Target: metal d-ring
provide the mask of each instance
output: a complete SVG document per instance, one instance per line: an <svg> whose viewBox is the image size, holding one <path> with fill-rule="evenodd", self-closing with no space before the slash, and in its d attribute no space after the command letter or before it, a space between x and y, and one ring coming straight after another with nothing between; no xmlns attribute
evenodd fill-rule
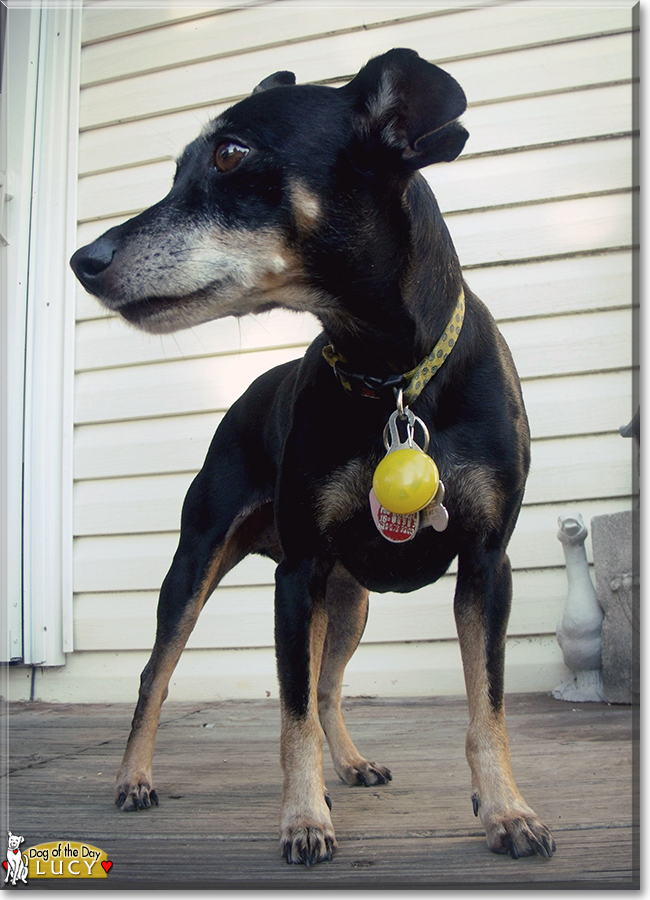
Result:
<svg viewBox="0 0 650 900"><path fill-rule="evenodd" d="M402 406L401 415L399 405L400 397L398 394L398 407L390 417L384 429L383 435L383 439L386 450L389 451L403 445L405 443L409 446L413 446L415 426L419 425L423 433L423 446L417 445L422 451L426 453L428 449L430 441L430 437L428 429L424 422L407 407ZM398 418L407 419L407 437L405 442L401 440L398 428Z"/></svg>

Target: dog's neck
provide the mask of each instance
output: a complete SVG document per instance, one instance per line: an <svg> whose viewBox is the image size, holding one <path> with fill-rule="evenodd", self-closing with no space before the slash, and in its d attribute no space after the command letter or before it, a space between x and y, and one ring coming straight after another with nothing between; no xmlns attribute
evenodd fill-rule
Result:
<svg viewBox="0 0 650 900"><path fill-rule="evenodd" d="M409 225L408 241L395 255L395 264L391 279L378 289L376 284L367 287L357 286L344 315L336 309L320 317L326 333L336 351L354 371L376 376L385 376L409 371L428 355L440 337L455 307L463 282L461 269L448 231L433 195L423 178L417 175L405 195L404 208Z"/></svg>

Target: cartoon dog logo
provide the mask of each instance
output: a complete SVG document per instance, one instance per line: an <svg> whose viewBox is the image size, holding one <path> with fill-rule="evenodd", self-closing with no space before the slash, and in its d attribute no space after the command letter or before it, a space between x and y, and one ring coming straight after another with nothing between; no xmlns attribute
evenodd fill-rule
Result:
<svg viewBox="0 0 650 900"><path fill-rule="evenodd" d="M8 846L6 858L7 872L5 884L11 879L11 885L16 886L18 879L26 884L28 874L27 859L20 854L19 846L24 840L24 836L13 835L10 830L8 833Z"/></svg>

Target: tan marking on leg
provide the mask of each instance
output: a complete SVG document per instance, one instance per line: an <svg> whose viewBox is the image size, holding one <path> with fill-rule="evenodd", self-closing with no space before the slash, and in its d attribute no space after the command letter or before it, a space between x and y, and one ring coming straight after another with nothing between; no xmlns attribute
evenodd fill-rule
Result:
<svg viewBox="0 0 650 900"><path fill-rule="evenodd" d="M169 682L204 605L220 580L232 567L251 551L263 549L272 554L276 549L276 540L268 505L244 511L232 525L223 543L214 553L206 569L200 588L189 602L179 623L172 641L164 641L157 636L152 654L142 675L138 702L123 759L117 775L115 793L116 802L124 812L158 803L153 789L152 766L155 740L162 705L168 694Z"/></svg>
<svg viewBox="0 0 650 900"><path fill-rule="evenodd" d="M341 693L345 668L357 647L365 626L368 604L368 592L338 563L328 579L326 598L328 614L328 623L318 688L318 706L321 723L326 735L335 770L343 781L353 785L362 784L367 786L392 780L390 772L386 767L367 760L359 753L348 732L343 717L341 705Z"/></svg>
<svg viewBox="0 0 650 900"><path fill-rule="evenodd" d="M281 704L281 762L284 774L280 828L281 850L288 862L311 864L331 858L336 841L329 810L325 797L326 791L322 766L323 732L318 720L316 691L327 625L327 613L323 603L314 603L310 631L310 686L307 712L304 718L297 719Z"/></svg>
<svg viewBox="0 0 650 900"><path fill-rule="evenodd" d="M173 642L162 645L157 642L142 676L139 697L129 737L122 762L116 778L115 800L124 812L149 806L151 801L157 806L157 798L153 790L152 763L155 740L162 705L167 696L169 681L199 615L203 603L200 591L187 609L179 625L177 636Z"/></svg>
<svg viewBox="0 0 650 900"><path fill-rule="evenodd" d="M480 605L467 603L456 615L457 625L468 699L470 720L466 742L466 755L472 774L473 802L486 831L488 847L493 851L501 853L511 852L513 856L522 856L537 852L544 856L551 855L554 843L549 831L526 803L518 789L513 775L503 702L496 711L490 702L486 662L485 633L481 618Z"/></svg>

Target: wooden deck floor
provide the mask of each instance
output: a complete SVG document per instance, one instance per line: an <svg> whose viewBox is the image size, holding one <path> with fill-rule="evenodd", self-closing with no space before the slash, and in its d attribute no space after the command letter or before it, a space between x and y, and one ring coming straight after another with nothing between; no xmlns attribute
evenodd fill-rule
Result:
<svg viewBox="0 0 650 900"><path fill-rule="evenodd" d="M469 773L464 757L466 704L462 699L391 700L357 699L346 702L348 726L361 751L392 768L394 779L388 786L354 789L338 781L326 752L325 776L331 795L339 848L332 862L307 869L287 865L280 859L276 836L281 780L279 761L279 714L276 701L224 702L196 705L166 704L158 734L154 772L161 803L158 809L129 814L119 813L112 803L113 781L129 728L133 708L122 705L69 706L38 703L12 705L8 719L8 785L2 791L6 828L25 836L25 847L60 839L82 841L105 850L114 865L105 881L30 881L30 887L167 888L252 888L256 889L505 887L510 888L638 888L638 856L633 824L637 790L634 773L633 709L602 704L568 704L541 695L512 695L506 705L515 774L522 793L554 832L558 849L553 859L528 858L516 861L490 853L471 807Z"/></svg>

